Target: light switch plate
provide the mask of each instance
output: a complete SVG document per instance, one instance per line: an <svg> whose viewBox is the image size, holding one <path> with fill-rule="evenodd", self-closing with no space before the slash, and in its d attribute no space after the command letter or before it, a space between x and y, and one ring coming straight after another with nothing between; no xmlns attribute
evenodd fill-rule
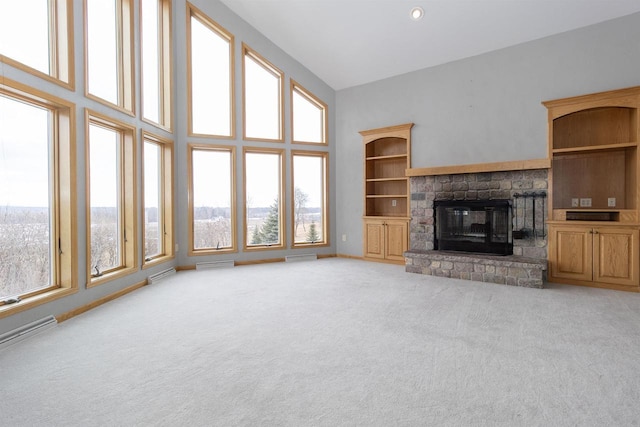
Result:
<svg viewBox="0 0 640 427"><path fill-rule="evenodd" d="M572 198L571 201L571 206L574 207L579 207L579 198Z"/></svg>
<svg viewBox="0 0 640 427"><path fill-rule="evenodd" d="M592 199L590 198L580 198L580 207L591 207L592 205Z"/></svg>
<svg viewBox="0 0 640 427"><path fill-rule="evenodd" d="M616 205L616 198L608 198L608 207L615 207Z"/></svg>

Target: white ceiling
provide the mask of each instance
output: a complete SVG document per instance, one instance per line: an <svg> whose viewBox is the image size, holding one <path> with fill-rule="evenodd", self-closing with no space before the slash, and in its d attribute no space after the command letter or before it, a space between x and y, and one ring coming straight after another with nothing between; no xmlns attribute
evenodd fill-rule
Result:
<svg viewBox="0 0 640 427"><path fill-rule="evenodd" d="M640 0L220 0L229 8L336 90L342 89L480 54L608 20L640 11ZM410 20L409 12L413 6L421 6L425 11L425 17L419 21Z"/></svg>

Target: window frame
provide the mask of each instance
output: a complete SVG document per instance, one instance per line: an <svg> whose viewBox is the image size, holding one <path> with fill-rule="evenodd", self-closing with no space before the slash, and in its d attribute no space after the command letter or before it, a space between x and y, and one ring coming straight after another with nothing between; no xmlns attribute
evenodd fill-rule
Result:
<svg viewBox="0 0 640 427"><path fill-rule="evenodd" d="M316 247L329 246L329 200L328 196L329 186L329 153L324 151L296 150L291 150L290 154L291 170L291 224L292 248L307 248L311 246ZM322 240L317 242L295 242L295 165L294 156L309 157L318 157L323 159L322 193Z"/></svg>
<svg viewBox="0 0 640 427"><path fill-rule="evenodd" d="M142 217L142 268L144 269L167 261L175 258L174 247L175 247L174 220L173 158L173 141L159 136L147 131L141 130L141 151L142 183L141 187ZM144 158L144 148L147 141L154 143L160 146L161 150L161 161L162 170L159 172L161 184L161 188L160 203L162 207L163 215L162 214L164 233L164 238L162 244L163 249L161 253L152 257L147 260L144 250L146 242L146 228L144 218L145 209L146 211L144 192Z"/></svg>
<svg viewBox="0 0 640 427"><path fill-rule="evenodd" d="M90 92L89 48L88 37L89 33L88 10L88 0L83 0L84 9L84 49L85 97L116 109L130 116L135 116L136 112L135 105L135 60L134 37L134 0L114 0L116 4L117 38L116 42L117 56L117 80L118 102L115 104Z"/></svg>
<svg viewBox="0 0 640 427"><path fill-rule="evenodd" d="M238 252L237 225L237 195L236 172L236 147L227 145L187 143L188 161L187 167L188 181L188 237L189 243L188 252L188 256L193 256L234 253ZM193 151L205 151L228 152L230 155L230 200L231 236L232 242L231 246L217 249L211 248L194 249L194 191L193 168Z"/></svg>
<svg viewBox="0 0 640 427"><path fill-rule="evenodd" d="M186 2L187 13L186 14L187 64L187 135L191 137L207 137L219 139L235 139L236 126L235 107L236 103L235 98L235 36L190 3ZM227 40L229 45L229 99L230 103L229 108L229 135L206 134L202 133L195 133L193 129L193 97L192 64L192 31L191 22L192 18L196 19L203 25L207 27L214 32L220 37Z"/></svg>
<svg viewBox="0 0 640 427"><path fill-rule="evenodd" d="M173 84L172 76L173 72L172 26L172 7L171 0L157 0L159 17L158 28L159 32L158 49L158 57L159 92L158 96L159 108L159 121L157 122L145 117L144 104L144 71L145 65L143 59L143 53L144 49L143 42L143 6L141 1L139 6L140 26L139 36L140 38L140 67L141 119L145 122L151 124L172 133L173 125L173 106L172 102Z"/></svg>
<svg viewBox="0 0 640 427"><path fill-rule="evenodd" d="M51 135L53 139L50 143L53 168L52 222L54 236L50 241L58 243L57 248L51 247L53 272L52 276L55 283L48 287L21 295L22 301L18 304L6 304L0 301L0 319L74 293L78 291L78 268L76 188L76 136L75 132L76 120L76 109L75 104L4 77L0 83L0 93L5 96L47 109L51 115Z"/></svg>
<svg viewBox="0 0 640 427"><path fill-rule="evenodd" d="M257 141L284 142L285 138L284 109L284 80L285 76L283 71L276 67L256 51L251 48L246 44L242 42L242 103L243 125L243 139L247 141ZM250 56L257 64L261 66L269 73L278 79L279 84L278 97L278 128L279 137L275 139L271 138L257 137L247 137L246 91L246 75L245 71L246 67L245 62L247 56Z"/></svg>
<svg viewBox="0 0 640 427"><path fill-rule="evenodd" d="M267 250L285 249L287 246L287 242L285 218L285 208L286 204L285 195L285 184L286 180L285 163L285 149L281 148L249 147L244 146L243 149L243 195L244 193L243 210L244 250L248 252ZM247 219L248 207L246 202L247 196L247 176L246 159L247 155L252 153L265 154L275 154L279 155L279 195L278 199L279 205L280 243L277 245L249 245L250 235L249 237Z"/></svg>
<svg viewBox="0 0 640 427"><path fill-rule="evenodd" d="M297 144L319 146L328 146L328 105L293 79L290 79L290 106L291 104L290 113L291 135L292 144ZM311 103L315 105L322 110L323 114L322 133L323 142L315 142L299 140L295 140L295 130L294 97L294 93L296 93L304 98Z"/></svg>
<svg viewBox="0 0 640 427"><path fill-rule="evenodd" d="M5 55L0 53L0 63L4 63L30 74L54 83L73 91L75 88L75 72L74 27L73 0L48 0L49 22L49 54L50 72L46 73Z"/></svg>
<svg viewBox="0 0 640 427"><path fill-rule="evenodd" d="M138 209L137 198L137 186L136 127L127 124L87 108L85 112L85 157L86 173L85 177L86 187L86 263L87 287L93 287L130 274L138 270L137 260L138 256L138 247L137 218ZM117 132L120 136L121 155L120 162L121 181L120 208L119 214L122 222L120 232L121 249L122 256L121 265L98 276L93 275L91 263L91 188L90 175L91 171L90 158L90 128L91 124Z"/></svg>

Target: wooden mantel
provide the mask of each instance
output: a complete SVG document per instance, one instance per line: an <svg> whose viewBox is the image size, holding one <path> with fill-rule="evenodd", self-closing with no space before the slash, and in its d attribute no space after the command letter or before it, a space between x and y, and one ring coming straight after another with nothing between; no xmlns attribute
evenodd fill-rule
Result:
<svg viewBox="0 0 640 427"><path fill-rule="evenodd" d="M517 161L499 162L484 163L460 165L431 167L419 168L407 168L404 174L409 177L456 174L492 172L520 170L541 169L549 169L551 166L551 161L548 157L543 159L521 160Z"/></svg>

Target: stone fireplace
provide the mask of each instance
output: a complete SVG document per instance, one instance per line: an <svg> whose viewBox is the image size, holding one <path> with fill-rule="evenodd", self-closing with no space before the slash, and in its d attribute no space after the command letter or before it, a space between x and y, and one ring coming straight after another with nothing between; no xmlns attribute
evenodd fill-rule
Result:
<svg viewBox="0 0 640 427"><path fill-rule="evenodd" d="M416 273L529 287L543 287L546 272L547 246L547 237L545 221L545 198L532 198L527 206L526 199L517 199L521 196L532 194L545 195L548 187L547 168L508 171L410 176L411 200L411 215L409 251L405 253L406 271ZM511 202L512 214L508 220L519 238L512 238L512 255L497 255L482 253L451 252L450 249L436 250L436 241L439 245L442 240L436 238L436 220L435 205L454 201L454 205L462 201L474 202L480 200L502 200ZM469 234L474 235L470 227L475 223L475 233L481 228L482 220L469 222Z"/></svg>

